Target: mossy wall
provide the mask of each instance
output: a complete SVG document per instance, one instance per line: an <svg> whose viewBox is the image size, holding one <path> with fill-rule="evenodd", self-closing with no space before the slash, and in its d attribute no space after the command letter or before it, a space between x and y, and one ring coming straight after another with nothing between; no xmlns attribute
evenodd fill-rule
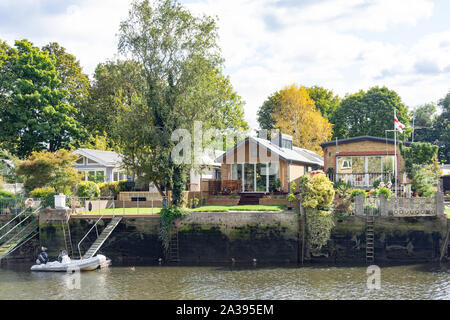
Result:
<svg viewBox="0 0 450 320"><path fill-rule="evenodd" d="M238 263L251 263L254 258L260 263L272 263L276 264L295 263L301 261L302 227L295 212L265 213L238 212L240 213L194 212L173 223L179 233L179 254L182 263L230 263L233 259ZM375 262L410 262L435 261L439 258L439 253L447 228L447 218L435 217L375 217ZM99 252L112 259L113 263L130 263L157 264L159 259L164 257L161 242L158 238L159 228L159 217L127 218L125 217L104 244ZM306 262L324 262L328 263L341 262L365 262L365 236L366 218L358 216L351 216L341 219L337 219L329 242L317 256L306 256ZM24 259L28 254L30 262L35 260L41 243L47 245L49 249L57 252L64 246L63 240L59 235L62 231L56 223L45 223L40 226L40 239L31 241L7 259ZM79 241L97 220L78 217L69 221L75 253ZM96 238L94 229L81 246L82 255ZM109 219L105 219L97 226L100 234Z"/></svg>

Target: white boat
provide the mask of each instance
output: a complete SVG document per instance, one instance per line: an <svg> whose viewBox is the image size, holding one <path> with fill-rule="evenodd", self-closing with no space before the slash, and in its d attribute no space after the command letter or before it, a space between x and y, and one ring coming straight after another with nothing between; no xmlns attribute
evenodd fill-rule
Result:
<svg viewBox="0 0 450 320"><path fill-rule="evenodd" d="M59 272L65 272L88 271L94 270L106 267L110 264L110 260L103 255L97 255L88 259L74 260L71 259L66 255L62 257L61 263L58 261L48 262L44 264L37 264L32 266L31 271Z"/></svg>

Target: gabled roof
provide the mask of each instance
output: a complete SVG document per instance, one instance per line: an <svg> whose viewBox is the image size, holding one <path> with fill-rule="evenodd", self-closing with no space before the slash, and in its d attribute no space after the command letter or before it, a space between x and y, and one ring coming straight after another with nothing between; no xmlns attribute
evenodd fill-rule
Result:
<svg viewBox="0 0 450 320"><path fill-rule="evenodd" d="M394 139L388 139L379 137L369 136L357 136L359 137L355 137L344 139L338 139L337 142L338 145L341 144L357 142L364 141L371 141L394 144ZM323 143L320 145L322 148L336 144L336 139L335 141L331 141ZM408 146L412 143L410 142L403 142L404 145ZM397 144L401 141L397 140Z"/></svg>
<svg viewBox="0 0 450 320"><path fill-rule="evenodd" d="M80 148L80 149L75 150L73 153L77 155L83 156L97 162L102 165L104 166L111 167L115 167L121 165L121 155L113 151L106 151Z"/></svg>
<svg viewBox="0 0 450 320"><path fill-rule="evenodd" d="M272 152L283 160L288 161L298 162L312 165L316 165L323 166L323 158L313 152L312 151L295 147L293 150L285 148L282 148L268 140L260 138L254 137L248 137L239 143L217 158L215 162L222 162L224 156L232 152L243 144L248 141L252 141L255 143Z"/></svg>
<svg viewBox="0 0 450 320"><path fill-rule="evenodd" d="M220 167L222 163L216 162L216 159L225 153L225 151L219 150L214 150L214 155L207 152L205 152L202 154L201 163L199 164L207 166Z"/></svg>

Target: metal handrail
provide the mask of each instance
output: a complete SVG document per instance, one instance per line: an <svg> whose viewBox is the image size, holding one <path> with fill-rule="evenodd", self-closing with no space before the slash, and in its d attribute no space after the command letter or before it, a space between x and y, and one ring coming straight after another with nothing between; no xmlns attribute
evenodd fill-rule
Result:
<svg viewBox="0 0 450 320"><path fill-rule="evenodd" d="M32 211L27 217L17 224L6 233L0 237L0 241L1 240L5 237L15 229L22 224L28 219L31 217L33 217L33 213L34 213L39 210L40 210L40 205L36 210ZM8 224L14 220L15 218L8 223ZM25 210L22 212L23 214L25 211ZM27 209L28 209L27 207L26 211Z"/></svg>
<svg viewBox="0 0 450 320"><path fill-rule="evenodd" d="M0 232L3 229L15 220L20 216L24 214L29 208L26 208L18 214L7 223L1 227L0 228Z"/></svg>
<svg viewBox="0 0 450 320"><path fill-rule="evenodd" d="M106 211L102 216L100 216L98 220L95 223L85 235L80 241L78 244L78 250L80 259L82 260L82 258L80 246L81 244L92 230L93 230L94 227L97 228L97 225L100 220L106 215ZM115 208L114 199L112 202L113 215L113 219L115 216ZM109 209L111 205L106 208L104 209ZM97 239L98 237L98 231L97 233Z"/></svg>

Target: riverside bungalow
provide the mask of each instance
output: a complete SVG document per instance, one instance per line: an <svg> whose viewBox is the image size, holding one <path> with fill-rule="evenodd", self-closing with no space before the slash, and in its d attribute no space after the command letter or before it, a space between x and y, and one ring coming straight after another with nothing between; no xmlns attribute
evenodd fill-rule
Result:
<svg viewBox="0 0 450 320"><path fill-rule="evenodd" d="M239 143L217 158L216 162L221 163L221 187L222 191L245 193L261 193L278 192L285 193L289 191L291 183L297 180L306 173L323 167L323 160L321 156L311 151L293 146L292 140L292 136L280 134L270 141L265 139L254 137L249 137Z"/></svg>
<svg viewBox="0 0 450 320"><path fill-rule="evenodd" d="M370 136L361 136L350 138L326 142L321 144L324 154L324 170L332 181L342 181L350 184L355 187L371 189L376 181L389 182L393 183L395 179L394 172L394 168L395 164L394 159L395 153L394 140ZM398 183L404 185L409 182L404 171L405 165L397 144L397 161ZM404 145L409 146L410 142L404 142Z"/></svg>
<svg viewBox="0 0 450 320"><path fill-rule="evenodd" d="M105 151L89 149L78 149L72 152L80 157L76 161L75 169L84 174L84 181L107 182L115 182L127 179L126 171L121 167L122 163L120 154L113 151Z"/></svg>

